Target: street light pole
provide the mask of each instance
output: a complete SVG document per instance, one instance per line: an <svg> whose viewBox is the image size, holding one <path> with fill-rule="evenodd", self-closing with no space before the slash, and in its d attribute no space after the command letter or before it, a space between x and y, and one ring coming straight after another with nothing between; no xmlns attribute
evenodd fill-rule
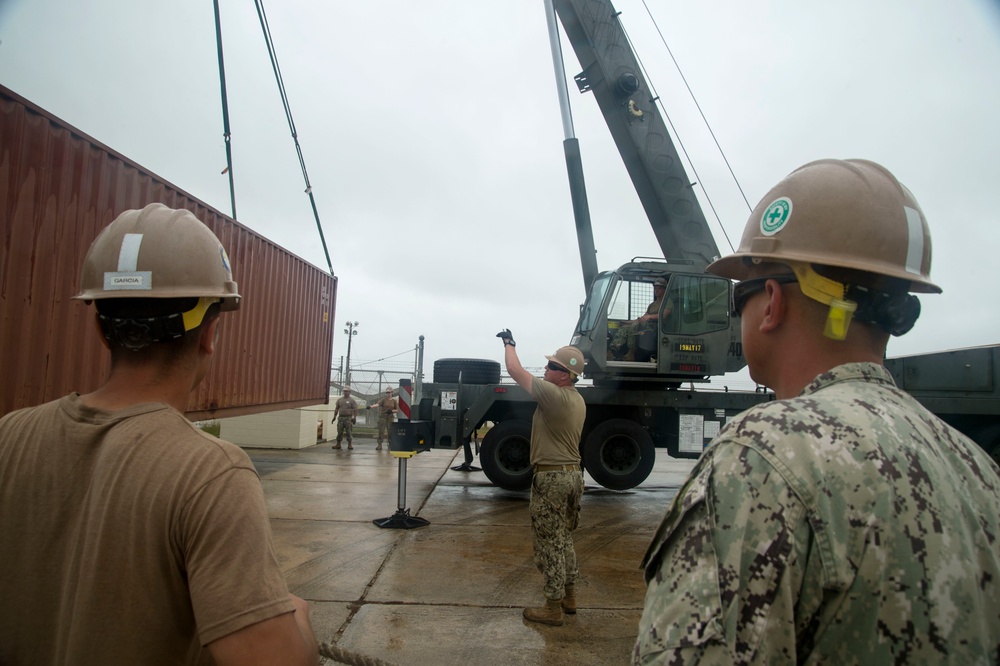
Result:
<svg viewBox="0 0 1000 666"><path fill-rule="evenodd" d="M346 386L351 386L351 368L350 363L352 338L359 333L356 329L360 322L354 321L355 322L348 321L346 324L347 328L344 329L344 333L348 335L348 346L346 364Z"/></svg>
<svg viewBox="0 0 1000 666"><path fill-rule="evenodd" d="M417 404L422 398L422 388L424 345L424 336L420 334L417 349L417 357L416 366L414 374L414 403Z"/></svg>

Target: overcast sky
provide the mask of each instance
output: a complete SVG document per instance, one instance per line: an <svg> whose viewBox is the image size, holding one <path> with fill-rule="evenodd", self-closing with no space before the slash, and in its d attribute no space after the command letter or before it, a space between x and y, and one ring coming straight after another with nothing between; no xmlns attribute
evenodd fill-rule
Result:
<svg viewBox="0 0 1000 666"><path fill-rule="evenodd" d="M497 330L512 328L525 365L541 365L543 356L569 341L584 294L562 147L563 138L542 0L473 1L385 0L311 2L284 0L264 6L339 286L335 358L347 353L343 322L360 321L352 349L353 359L376 359L413 349L420 334L426 337L426 374L434 359L445 357L503 358ZM922 297L923 315L912 332L889 343L890 356L999 342L996 294L1000 218L1000 11L995 0L906 0L669 2L632 0L616 0L615 4L693 165L703 207L724 255L741 234L751 207L780 179L801 164L819 158L867 158L882 163L912 190L929 220L934 240L932 277L945 293ZM131 0L0 0L0 83L225 213L230 212L212 2L191 0L154 3ZM327 266L252 1L220 0L231 117L238 220L324 270ZM571 90L571 102L582 153L600 270L612 269L636 256L659 255L656 243L594 99ZM657 26L687 80L738 181L734 181L677 73ZM569 78L581 69L569 44L562 38Z"/></svg>

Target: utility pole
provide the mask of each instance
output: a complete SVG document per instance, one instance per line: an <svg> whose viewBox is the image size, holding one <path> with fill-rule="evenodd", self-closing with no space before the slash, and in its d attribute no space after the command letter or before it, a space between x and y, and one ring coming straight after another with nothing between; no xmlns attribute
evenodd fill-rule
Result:
<svg viewBox="0 0 1000 666"><path fill-rule="evenodd" d="M346 386L351 386L351 368L350 363L352 338L359 333L356 329L360 322L354 321L355 322L348 321L345 325L344 333L348 335L348 345L346 365Z"/></svg>
<svg viewBox="0 0 1000 666"><path fill-rule="evenodd" d="M422 398L423 355L424 351L424 336L420 334L418 344L416 348L416 364L414 374L414 403L419 403L420 398Z"/></svg>

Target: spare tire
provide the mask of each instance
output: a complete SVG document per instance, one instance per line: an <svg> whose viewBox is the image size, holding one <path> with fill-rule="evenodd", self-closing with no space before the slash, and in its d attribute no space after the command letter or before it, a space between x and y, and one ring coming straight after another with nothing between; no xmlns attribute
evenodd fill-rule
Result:
<svg viewBox="0 0 1000 666"><path fill-rule="evenodd" d="M433 383L459 383L459 374L463 384L478 385L500 383L500 363L492 360L482 359L447 358L435 360L433 368Z"/></svg>

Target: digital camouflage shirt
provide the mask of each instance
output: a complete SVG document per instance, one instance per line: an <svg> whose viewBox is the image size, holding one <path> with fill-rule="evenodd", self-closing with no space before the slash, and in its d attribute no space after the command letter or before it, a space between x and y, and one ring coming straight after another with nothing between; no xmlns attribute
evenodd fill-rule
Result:
<svg viewBox="0 0 1000 666"><path fill-rule="evenodd" d="M1000 469L980 448L921 407L912 397L895 387L889 372L875 363L843 364L816 378L797 398L762 404L734 418L711 444L668 509L644 560L648 588L633 657L633 664L997 664L1000 649Z"/></svg>

